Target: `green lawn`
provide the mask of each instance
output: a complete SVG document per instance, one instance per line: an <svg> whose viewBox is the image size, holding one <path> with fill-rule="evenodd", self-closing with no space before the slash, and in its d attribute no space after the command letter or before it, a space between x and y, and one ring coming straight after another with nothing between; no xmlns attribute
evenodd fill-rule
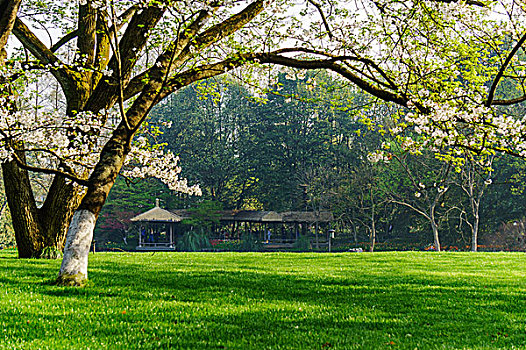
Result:
<svg viewBox="0 0 526 350"><path fill-rule="evenodd" d="M90 285L84 289L57 287L50 284L58 271L60 261L17 260L14 252L1 251L0 259L0 349L163 349L170 348L193 349L511 349L526 349L526 255L518 253L433 253L405 252L349 254L239 253L147 253L98 253L90 256Z"/></svg>

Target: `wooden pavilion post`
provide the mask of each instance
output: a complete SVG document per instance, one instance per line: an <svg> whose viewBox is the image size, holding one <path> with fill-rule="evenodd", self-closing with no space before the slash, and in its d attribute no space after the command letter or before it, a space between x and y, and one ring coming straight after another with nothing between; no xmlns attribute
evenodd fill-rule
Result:
<svg viewBox="0 0 526 350"><path fill-rule="evenodd" d="M299 239L298 238L299 232L299 223L297 222L295 222L294 226L295 236L295 240Z"/></svg>

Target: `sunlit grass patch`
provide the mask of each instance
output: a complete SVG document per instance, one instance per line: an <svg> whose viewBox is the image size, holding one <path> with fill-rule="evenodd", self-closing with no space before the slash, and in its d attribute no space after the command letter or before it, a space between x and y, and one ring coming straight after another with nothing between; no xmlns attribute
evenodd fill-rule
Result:
<svg viewBox="0 0 526 350"><path fill-rule="evenodd" d="M526 268L524 255L516 253L420 253L416 252L363 254L223 253L100 253L90 256L90 285L85 288L64 288L48 284L57 274L60 261L17 260L13 252L0 252L0 349L118 349L122 348L241 349L493 349L526 348Z"/></svg>

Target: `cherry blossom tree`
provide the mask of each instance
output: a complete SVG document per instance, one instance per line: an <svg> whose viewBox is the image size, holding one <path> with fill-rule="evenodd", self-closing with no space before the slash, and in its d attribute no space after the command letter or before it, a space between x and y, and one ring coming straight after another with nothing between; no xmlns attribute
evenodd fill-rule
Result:
<svg viewBox="0 0 526 350"><path fill-rule="evenodd" d="M39 223L42 211L56 209L56 215L49 215L62 226L70 221L59 281L65 284L80 284L87 276L87 254L95 221L117 175L121 170L127 157L142 163L147 162L162 167L168 161L154 162L148 154L134 151L134 142L141 143L145 139L133 141L152 107L168 95L193 82L215 76L251 63L257 64L274 63L292 66L303 60L288 61L291 54L319 54L309 49L279 47L286 34L302 29L304 23L298 20L288 21L289 15L284 13L289 7L285 1L204 1L163 3L138 1L120 2L121 8L112 3L85 1L75 4L64 4L61 14L66 16L70 13L76 17L73 27L63 23L55 29L64 31L65 36L56 43L45 45L25 22L36 24L41 19L26 16L15 21L13 33L35 59L28 59L18 66L14 63L12 70L16 73L34 68L47 70L59 83L66 100L65 116L57 118L55 111L38 113L39 120L30 121L30 114L22 112L4 113L4 164L9 165L15 180L21 179L20 171L41 171L55 176L43 208L35 208L30 185L24 187L29 199L14 204L35 215L23 217L25 227ZM34 166L25 157L29 153L50 158L47 166ZM28 7L23 9L24 14L32 13L45 17L36 5L28 2ZM174 182L178 190L191 191L184 182L166 177ZM145 174L146 170L137 165L129 175ZM310 7L323 18L319 23L327 23L319 6ZM319 41L315 34L307 42ZM161 176L160 172L152 170L151 175ZM74 54L70 55L68 45L73 47ZM22 138L32 134L31 140Z"/></svg>
<svg viewBox="0 0 526 350"><path fill-rule="evenodd" d="M38 122L31 128L28 117L21 111L2 112L8 132L3 136L3 171L15 229L28 232L27 237L59 235L67 230L68 234L59 280L63 283L80 284L87 276L87 254L95 221L116 178L131 153L137 161L151 159L134 148L134 136L139 132L150 110L165 97L194 82L250 66L260 71L270 64L293 69L324 69L332 71L374 97L401 106L397 126L389 130L408 148L427 147L454 158L459 147L481 153L497 150L526 157L525 126L521 121L501 113L494 107L526 101L523 95L506 99L497 87L505 79L520 93L525 65L518 59L526 39L522 6L512 0L491 2L438 0L434 1L347 1L343 0L305 1L264 0L222 1L128 1L112 2L85 0L78 3L53 3L49 9L40 9L41 2L24 1L20 17L14 22L13 33L30 55L18 66L13 62L11 70L15 76L33 68L47 70L60 85L67 104L59 122L54 111L40 114ZM42 209L35 206L27 171L40 171L55 175ZM45 44L31 28L39 25L64 34L57 42ZM51 159L46 166L35 166L28 161L27 152ZM28 128L39 129L38 143L18 137L28 133ZM172 178L180 189L187 190L184 183ZM263 88L262 75L252 74ZM64 131L60 134L44 133L46 129ZM0 22L4 22L8 12L1 12ZM138 164L133 174L144 173ZM87 151L96 151L91 159ZM37 251L43 244L27 251Z"/></svg>

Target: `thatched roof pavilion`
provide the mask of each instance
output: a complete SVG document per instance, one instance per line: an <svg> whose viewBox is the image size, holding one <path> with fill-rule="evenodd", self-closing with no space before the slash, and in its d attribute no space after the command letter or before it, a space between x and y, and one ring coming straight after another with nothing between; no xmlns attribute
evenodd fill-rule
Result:
<svg viewBox="0 0 526 350"><path fill-rule="evenodd" d="M229 211L222 211L219 220L226 222L242 222L265 223L278 223L282 222L282 217L279 213L272 211L262 211L234 210Z"/></svg>
<svg viewBox="0 0 526 350"><path fill-rule="evenodd" d="M283 223L311 223L330 222L334 221L334 218L332 212L322 211L290 211L281 213Z"/></svg>
<svg viewBox="0 0 526 350"><path fill-rule="evenodd" d="M306 234L308 227L315 226L317 238L319 224L329 224L334 220L333 213L325 211L292 211L286 212L239 210L218 211L213 215L220 223L218 227L230 227L230 229L220 230L225 237L239 237L239 230L247 230L257 235L261 241L288 243L294 242L299 236L301 227L302 234ZM192 218L192 211L184 209L168 210L160 208L157 200L155 207L131 219L131 221L141 223L141 233L137 250L175 250L176 236L184 233L185 227L178 224L187 219ZM153 239L151 233L155 233ZM163 238L158 240L157 236Z"/></svg>
<svg viewBox="0 0 526 350"><path fill-rule="evenodd" d="M185 218L174 213L159 207L155 207L151 209L130 219L131 221L136 222L156 222L163 223L180 222Z"/></svg>
<svg viewBox="0 0 526 350"><path fill-rule="evenodd" d="M224 222L241 222L264 223L313 223L330 222L334 220L332 212L322 211L317 212L313 211L292 211L280 213L273 211L228 210L230 211L219 211L219 221ZM190 211L184 209L166 210L157 206L137 216L130 221L139 222L158 222L162 223L175 222L180 222L193 216Z"/></svg>

